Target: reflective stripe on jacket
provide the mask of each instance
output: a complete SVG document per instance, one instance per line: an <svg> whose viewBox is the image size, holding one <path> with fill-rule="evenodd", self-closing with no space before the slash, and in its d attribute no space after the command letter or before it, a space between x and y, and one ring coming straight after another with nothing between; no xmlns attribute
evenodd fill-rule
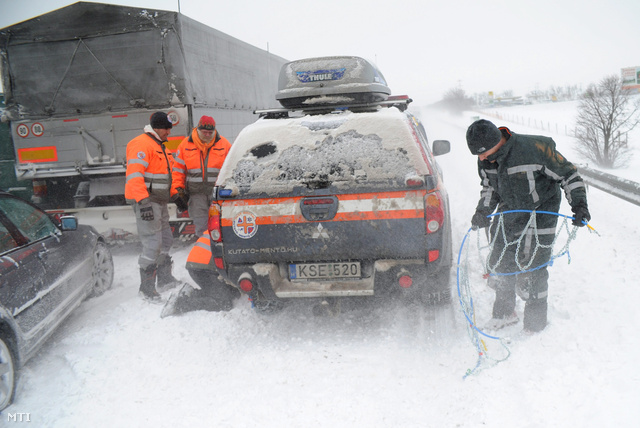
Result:
<svg viewBox="0 0 640 428"><path fill-rule="evenodd" d="M230 149L231 145L226 138L219 136L216 130L216 142L204 153L199 149L193 141L191 136L184 139L177 148L172 175L173 180L171 194L175 196L178 188L183 188L189 193L198 193L210 195L218 176L219 172ZM193 132L197 132L194 128Z"/></svg>
<svg viewBox="0 0 640 428"><path fill-rule="evenodd" d="M486 216L493 213L500 203L499 210L533 210L540 209L560 197L560 188L564 189L566 199L573 208L582 203L586 205L586 188L574 165L563 157L556 149L555 142L549 137L516 134L503 127L503 135L511 135L495 156L495 162L478 160L478 170L482 186L481 197L476 210Z"/></svg>
<svg viewBox="0 0 640 428"><path fill-rule="evenodd" d="M197 241L189 253L186 264L186 269L201 269L216 270L216 268L212 261L212 255L210 243L210 236L208 231L205 231L201 237Z"/></svg>
<svg viewBox="0 0 640 428"><path fill-rule="evenodd" d="M166 203L170 201L171 171L173 163L173 157L163 144L150 134L145 133L135 138L128 143L126 151L127 161L125 191L125 198L130 203L136 203L146 198L159 203Z"/></svg>

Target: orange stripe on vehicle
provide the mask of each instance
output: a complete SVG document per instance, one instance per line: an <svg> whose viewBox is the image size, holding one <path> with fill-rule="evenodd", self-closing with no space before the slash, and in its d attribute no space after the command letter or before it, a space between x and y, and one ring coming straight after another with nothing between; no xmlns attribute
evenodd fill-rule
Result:
<svg viewBox="0 0 640 428"><path fill-rule="evenodd" d="M337 213L333 219L329 220L325 220L325 222L338 221L353 221L376 220L424 218L424 210L391 210L389 211L371 211L357 212ZM256 224L261 225L289 224L308 223L313 223L319 221L311 221L306 219L301 215L287 215L283 216L264 216L256 218ZM221 223L222 227L229 227L233 225L233 220L228 218L222 218Z"/></svg>
<svg viewBox="0 0 640 428"><path fill-rule="evenodd" d="M420 218L424 217L424 210L391 210L389 211L379 211L359 212L337 213L333 220L336 221L346 221L369 220L403 219L416 218Z"/></svg>
<svg viewBox="0 0 640 428"><path fill-rule="evenodd" d="M377 193L348 194L344 195L328 195L331 196L336 196L340 200L357 200L380 199L402 198L409 197L421 197L426 194L426 190L413 190L409 191L400 191ZM320 195L309 195L302 197L271 198L238 200L223 200L218 202L223 206L234 206L238 207L243 206L285 204L298 203L301 199L317 197L324 197Z"/></svg>
<svg viewBox="0 0 640 428"><path fill-rule="evenodd" d="M19 163L27 163L50 162L58 162L57 149L55 146L47 146L45 147L17 149L18 156Z"/></svg>

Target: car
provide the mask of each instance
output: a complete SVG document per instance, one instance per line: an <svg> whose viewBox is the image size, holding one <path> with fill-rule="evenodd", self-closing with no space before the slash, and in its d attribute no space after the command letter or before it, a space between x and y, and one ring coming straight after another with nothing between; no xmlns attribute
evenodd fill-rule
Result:
<svg viewBox="0 0 640 428"><path fill-rule="evenodd" d="M78 224L75 217L54 218L33 204L6 192L0 192L0 410L9 406L14 398L19 370L40 348L56 329L85 298L102 294L111 287L114 275L113 257L103 237L97 233L93 227Z"/></svg>
<svg viewBox="0 0 640 428"><path fill-rule="evenodd" d="M408 108L411 99L407 96L392 96L383 75L370 61L357 57L323 57L293 61L282 66L277 97L284 108L257 111L261 116L256 122L244 128L234 142L217 179L210 211L209 227L212 263L227 283L248 294L257 309L281 308L294 299L309 298L324 304L351 297L366 296L389 298L401 296L429 303L450 300L450 274L452 263L452 247L449 203L442 172L434 157L451 151L449 140L435 140L431 146L422 123Z"/></svg>

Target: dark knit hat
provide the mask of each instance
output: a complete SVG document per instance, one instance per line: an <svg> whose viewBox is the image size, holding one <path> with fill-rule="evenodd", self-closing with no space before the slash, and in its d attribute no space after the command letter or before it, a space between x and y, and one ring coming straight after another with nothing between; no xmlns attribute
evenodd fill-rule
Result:
<svg viewBox="0 0 640 428"><path fill-rule="evenodd" d="M199 129L210 130L214 130L215 128L215 121L212 117L208 116L202 116L198 124L197 128Z"/></svg>
<svg viewBox="0 0 640 428"><path fill-rule="evenodd" d="M162 112L155 112L151 117L150 122L151 128L156 129L171 129L173 126L166 113Z"/></svg>
<svg viewBox="0 0 640 428"><path fill-rule="evenodd" d="M482 119L480 119L471 124L467 130L466 137L469 149L473 155L478 155L492 148L499 143L502 137L502 133L492 122Z"/></svg>

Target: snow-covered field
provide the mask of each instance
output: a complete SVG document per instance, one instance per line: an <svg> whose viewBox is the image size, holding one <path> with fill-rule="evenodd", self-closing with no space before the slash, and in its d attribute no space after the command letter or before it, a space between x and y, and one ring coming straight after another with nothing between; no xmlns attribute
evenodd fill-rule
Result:
<svg viewBox="0 0 640 428"><path fill-rule="evenodd" d="M195 312L160 320L160 307L147 304L138 298L137 247L115 247L116 276L114 289L99 298L87 301L23 370L15 403L4 412L0 425L17 426L6 415L27 412L32 426L69 428L100 427L518 427L632 427L640 421L640 367L637 363L640 337L634 329L640 320L637 308L639 300L640 208L591 188L589 198L592 225L600 236L581 228L571 248L571 262L562 257L551 267L549 325L542 333L530 336L515 335L508 346L510 357L463 379L479 358L471 341L458 302L441 308L403 307L394 303L348 310L332 317L315 317L302 306L268 316L256 313L245 299L238 300L230 313ZM475 116L493 118L474 111L455 117L417 110L431 139L450 139L453 152L437 159L443 168L452 208L455 256L468 228L480 191L475 162L466 147L465 130ZM510 126L514 132L552 135L564 155L577 164L570 136L496 119L496 124ZM479 326L490 317L493 292L479 281L471 284ZM184 267L189 247L176 247L173 254L178 278L191 281ZM540 118L546 105L520 106L517 114ZM640 166L637 159L624 175L640 182ZM491 345L490 356L504 358L503 348ZM568 116L572 111L554 112L556 118ZM572 214L565 202L561 213ZM523 305L519 301L517 310L521 318Z"/></svg>

